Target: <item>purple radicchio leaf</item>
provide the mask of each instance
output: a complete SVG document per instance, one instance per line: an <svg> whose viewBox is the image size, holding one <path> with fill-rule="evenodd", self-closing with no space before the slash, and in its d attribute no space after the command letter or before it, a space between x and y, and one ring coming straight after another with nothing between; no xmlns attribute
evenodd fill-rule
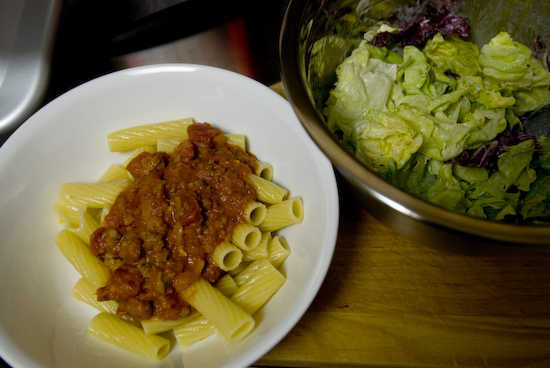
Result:
<svg viewBox="0 0 550 368"><path fill-rule="evenodd" d="M550 70L550 55L549 50L545 44L545 43L542 38L543 37L537 37L533 43L533 57L542 61L544 66L546 67L546 69Z"/></svg>
<svg viewBox="0 0 550 368"><path fill-rule="evenodd" d="M526 134L521 130L520 124L516 124L509 130L501 134L494 140L488 142L476 149L463 151L457 158L457 163L462 166L469 167L476 167L478 168L485 167L491 163L496 161L501 154L505 151L503 148L516 145L526 140L533 139L537 150L541 150L540 144L534 135Z"/></svg>
<svg viewBox="0 0 550 368"><path fill-rule="evenodd" d="M449 35L453 34L458 35L464 37L470 37L469 20L465 18L452 14L448 12L441 12L432 17L431 22L436 29L443 35Z"/></svg>
<svg viewBox="0 0 550 368"><path fill-rule="evenodd" d="M465 150L459 155L457 159L457 163L462 166L469 167L474 167L478 168L485 167L491 162L498 147L498 143L495 139L485 144L474 150Z"/></svg>
<svg viewBox="0 0 550 368"><path fill-rule="evenodd" d="M388 32L381 32L377 34L376 34L370 42L373 45L378 47L382 47L396 43L399 40L400 34L396 34Z"/></svg>
<svg viewBox="0 0 550 368"><path fill-rule="evenodd" d="M458 9L458 1L450 0L433 0L424 2L418 7L399 8L389 21L396 26L403 30L399 33L394 34L387 32L382 32L374 37L371 43L376 46L388 46L393 44L418 46L423 44L439 32L444 35L449 35L454 34L466 37L470 37L469 23L468 19L459 16L453 13Z"/></svg>
<svg viewBox="0 0 550 368"><path fill-rule="evenodd" d="M504 148L510 146L516 145L524 141L531 139L534 141L536 150L541 150L541 146L537 139L534 135L524 133L521 128L520 124L515 124L510 130L504 133L500 134L497 138L499 144L496 153L497 157L504 152Z"/></svg>

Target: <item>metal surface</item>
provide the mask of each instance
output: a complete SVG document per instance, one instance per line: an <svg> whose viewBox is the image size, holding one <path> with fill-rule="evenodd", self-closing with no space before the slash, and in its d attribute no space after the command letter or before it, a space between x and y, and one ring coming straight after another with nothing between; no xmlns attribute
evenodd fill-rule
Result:
<svg viewBox="0 0 550 368"><path fill-rule="evenodd" d="M61 0L22 1L18 0L3 0L0 4L0 144L2 144L13 131L40 106L45 95L50 67L50 60Z"/></svg>
<svg viewBox="0 0 550 368"><path fill-rule="evenodd" d="M330 30L327 26L327 14L335 14L334 6L338 1L327 1L320 7L318 1L302 0L293 0L289 5L283 23L280 44L280 50L283 80L287 94L300 120L312 138L329 158L348 183L358 199L368 211L389 227L423 244L447 250L476 253L502 249L504 245L550 245L550 226L519 226L478 219L450 211L433 205L408 194L382 179L354 159L336 140L326 127L324 119L316 107L316 103L312 96L319 92L312 90L307 73L308 52L313 41ZM329 61L326 65L338 65Z"/></svg>

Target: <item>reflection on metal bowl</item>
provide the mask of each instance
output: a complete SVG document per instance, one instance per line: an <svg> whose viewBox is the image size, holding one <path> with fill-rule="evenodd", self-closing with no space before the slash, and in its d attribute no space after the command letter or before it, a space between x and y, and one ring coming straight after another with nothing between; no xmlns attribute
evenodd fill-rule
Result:
<svg viewBox="0 0 550 368"><path fill-rule="evenodd" d="M322 2L311 0L293 0L289 5L283 24L280 41L280 57L282 77L287 95L303 125L316 143L329 158L355 196L370 213L390 228L423 244L452 251L469 252L488 251L515 248L514 245L550 245L550 226L517 225L475 218L442 208L415 197L392 185L365 167L346 150L327 128L324 116L321 111L328 91L334 83L336 66L344 59L347 50L325 50L323 57L326 78L308 75L308 62L314 41L331 32L331 22L344 3L349 6L350 2L328 0ZM474 13L470 19L471 29L479 28L473 41L479 45L487 42L489 34L496 29L507 31L521 42L528 44L527 38L532 36L533 30L546 22L537 23L537 18L548 20L548 7L544 5L527 7L523 16L514 10L514 21L504 21L484 10L488 7L479 1L466 7L466 13L469 9ZM386 5L402 4L404 1L391 0L380 2ZM503 8L502 14L511 14L511 9ZM504 5L511 3L503 0ZM527 24L531 26L518 27Z"/></svg>

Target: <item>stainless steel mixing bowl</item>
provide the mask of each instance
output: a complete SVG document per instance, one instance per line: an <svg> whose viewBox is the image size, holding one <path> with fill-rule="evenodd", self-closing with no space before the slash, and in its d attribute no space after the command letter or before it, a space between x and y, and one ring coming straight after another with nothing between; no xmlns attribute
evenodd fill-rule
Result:
<svg viewBox="0 0 550 368"><path fill-rule="evenodd" d="M331 21L346 9L345 5L353 5L353 1L315 0L292 0L288 6L282 27L280 41L280 61L282 78L286 93L299 119L311 137L331 161L346 183L342 190L350 190L368 212L388 227L422 244L447 250L473 253L536 245L543 246L550 245L550 226L528 226L508 224L470 217L436 206L411 195L392 185L366 168L343 148L327 128L321 111L325 98L335 79L334 69L343 59L347 50L325 50L325 76L308 75L307 63L309 59L313 41L332 31ZM482 46L497 31L506 30L519 42L530 44L534 38L533 33L550 26L548 1L531 1L527 8L523 2L500 0L499 4L494 1L470 1L465 15L470 17L473 41ZM396 0L383 1L386 6L404 2ZM518 4L524 8L511 8Z"/></svg>

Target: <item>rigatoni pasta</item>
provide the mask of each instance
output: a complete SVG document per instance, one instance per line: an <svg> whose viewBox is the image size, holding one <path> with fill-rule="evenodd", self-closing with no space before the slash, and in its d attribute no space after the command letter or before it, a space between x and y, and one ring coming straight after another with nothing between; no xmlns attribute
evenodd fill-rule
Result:
<svg viewBox="0 0 550 368"><path fill-rule="evenodd" d="M89 247L74 234L67 230L61 230L56 236L55 241L60 251L80 275L96 289L104 285L107 281L109 276L107 268L92 254Z"/></svg>
<svg viewBox="0 0 550 368"><path fill-rule="evenodd" d="M269 163L261 161L258 162L255 172L255 176L256 175L266 180L271 181L273 180L274 170L273 171L273 166Z"/></svg>
<svg viewBox="0 0 550 368"><path fill-rule="evenodd" d="M172 330L177 327L186 323L194 317L191 316L187 316L182 318L173 320L162 320L158 318L152 318L148 320L141 322L141 326L146 335L153 335L163 333Z"/></svg>
<svg viewBox="0 0 550 368"><path fill-rule="evenodd" d="M79 237L79 239L89 246L90 241L90 237L95 230L99 227L99 222L94 218L92 214L88 212L85 208L81 208L79 211L80 222L78 227L72 228L69 225L66 229L72 232Z"/></svg>
<svg viewBox="0 0 550 368"><path fill-rule="evenodd" d="M272 235L271 232L263 232L259 243L254 249L242 252L242 261L245 262L262 259L266 259L269 255L268 245L269 245L272 239Z"/></svg>
<svg viewBox="0 0 550 368"><path fill-rule="evenodd" d="M240 148L244 151L246 151L246 138L244 134L227 134L225 135L227 143L236 146Z"/></svg>
<svg viewBox="0 0 550 368"><path fill-rule="evenodd" d="M269 255L268 259L275 268L278 268L290 254L290 249L288 244L285 239L277 235L273 237L268 246L268 251Z"/></svg>
<svg viewBox="0 0 550 368"><path fill-rule="evenodd" d="M112 164L104 173L98 180L99 183L109 183L118 182L124 180L131 180L128 172L121 166L116 164Z"/></svg>
<svg viewBox="0 0 550 368"><path fill-rule="evenodd" d="M106 312L112 314L116 314L117 307L117 303L113 301L107 301L101 302L97 301L96 294L97 288L93 287L90 283L83 278L80 278L73 287L72 294L73 298L77 300L81 301L93 307L101 312Z"/></svg>
<svg viewBox="0 0 550 368"><path fill-rule="evenodd" d="M275 233L279 228L303 221L303 203L299 197L289 197L289 190L273 182L273 166L246 152L246 137L241 134L224 134L207 124L197 124L191 118L123 129L107 136L110 151L129 151L129 158L120 165L112 164L95 184L63 183L55 209L64 228L55 238L59 249L82 276L73 289L73 297L95 308L100 312L89 324L90 334L152 360L162 359L171 347L158 334L172 331L180 347L184 348L209 336L216 335L227 341L245 338L256 325L255 314L284 283L285 277L278 269L291 252L288 243ZM215 161L199 161L187 168L173 164L194 160L207 150L219 150L220 157L226 154L234 158ZM168 283L162 264L174 264L179 259L186 259L186 271L174 274ZM190 176L195 179L172 185L170 179L174 177L184 180L184 171L204 170ZM144 252L154 262L142 270L138 261ZM240 202L231 199L232 190L241 190ZM139 282L147 286L148 294L140 294ZM142 301L157 293L163 298ZM221 194L198 197L203 192ZM200 232L193 230L194 224L201 224ZM193 251L197 246L204 247L202 252ZM217 171L216 165L227 165ZM131 232L141 227L143 231Z"/></svg>
<svg viewBox="0 0 550 368"><path fill-rule="evenodd" d="M225 296L204 279L201 278L183 291L182 293L185 299L216 327L222 337L227 340L240 340L251 332L255 324L255 320L240 307Z"/></svg>
<svg viewBox="0 0 550 368"><path fill-rule="evenodd" d="M277 184L260 176L254 174L250 174L249 179L254 187L259 201L269 204L273 204L278 203L282 201L288 197L288 190Z"/></svg>
<svg viewBox="0 0 550 368"><path fill-rule="evenodd" d="M264 222L267 213L267 209L266 205L258 201L251 201L245 209L246 220L253 226L257 226Z"/></svg>
<svg viewBox="0 0 550 368"><path fill-rule="evenodd" d="M241 263L242 259L242 251L234 245L228 242L223 242L218 244L216 248L212 254L212 256L217 265L224 271L230 271L234 269Z"/></svg>
<svg viewBox="0 0 550 368"><path fill-rule="evenodd" d="M242 284L232 296L230 300L241 307L248 314L252 315L271 298L271 297L283 284L286 278L267 260L259 261L258 267L255 272L251 274L249 278Z"/></svg>
<svg viewBox="0 0 550 368"><path fill-rule="evenodd" d="M187 118L186 119L176 120L137 126L110 133L107 138L108 146L111 152L118 151L126 151L146 146L156 145L158 139L182 136L187 134L187 127L193 123L193 119Z"/></svg>
<svg viewBox="0 0 550 368"><path fill-rule="evenodd" d="M226 275L222 276L214 286L224 295L229 298L233 295L238 288L237 284L233 278L230 274L224 274Z"/></svg>
<svg viewBox="0 0 550 368"><path fill-rule="evenodd" d="M89 331L91 335L118 347L154 361L158 361L165 357L170 350L170 341L163 337L156 335L146 335L142 329L111 314L102 312L93 317L89 325Z"/></svg>
<svg viewBox="0 0 550 368"><path fill-rule="evenodd" d="M174 334L179 345L184 348L188 347L216 333L216 330L214 326L207 318L203 316L199 313L195 313L191 319L186 323L174 328Z"/></svg>
<svg viewBox="0 0 550 368"><path fill-rule="evenodd" d="M266 210L266 214L263 222L258 225L261 231L268 232L275 231L290 225L302 222L304 217L304 207L302 199L298 197L293 197L275 204L271 206Z"/></svg>
<svg viewBox="0 0 550 368"><path fill-rule="evenodd" d="M262 234L259 228L249 223L243 223L236 226L234 230L231 238L231 242L241 249L247 251L255 249L260 243Z"/></svg>

